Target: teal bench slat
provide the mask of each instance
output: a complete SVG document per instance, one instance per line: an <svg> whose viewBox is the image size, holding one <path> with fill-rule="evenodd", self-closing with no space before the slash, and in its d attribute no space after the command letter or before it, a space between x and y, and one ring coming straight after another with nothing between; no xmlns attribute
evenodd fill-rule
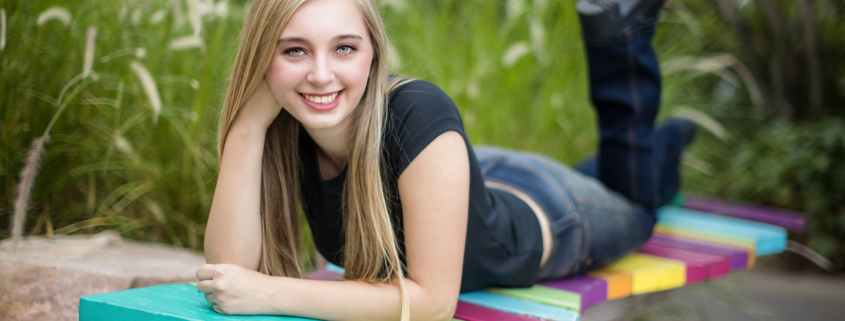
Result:
<svg viewBox="0 0 845 321"><path fill-rule="evenodd" d="M340 273L342 276L345 272L344 268L331 263L328 263L325 267L325 269L332 272L339 273Z"/></svg>
<svg viewBox="0 0 845 321"><path fill-rule="evenodd" d="M213 311L211 305L206 301L203 293L199 292L195 286L188 284L169 284L84 296L80 298L79 321L108 321L112 320L139 321L192 321L209 320L213 321L234 320L300 321L314 320L305 318L280 316L262 316L223 315Z"/></svg>
<svg viewBox="0 0 845 321"><path fill-rule="evenodd" d="M482 291L477 291L460 294L459 300L466 302L521 315L525 315L546 320L565 321L576 321L580 318L577 312L567 309L552 306L539 303L490 293Z"/></svg>
<svg viewBox="0 0 845 321"><path fill-rule="evenodd" d="M658 221L661 225L672 227L692 230L718 236L745 239L749 239L755 243L755 255L760 256L783 252L787 242L787 233L783 227L740 219L679 208L667 206L658 209Z"/></svg>

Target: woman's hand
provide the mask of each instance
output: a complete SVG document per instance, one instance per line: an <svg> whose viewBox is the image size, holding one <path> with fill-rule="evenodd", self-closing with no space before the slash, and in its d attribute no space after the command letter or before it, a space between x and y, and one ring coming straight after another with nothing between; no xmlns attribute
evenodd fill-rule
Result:
<svg viewBox="0 0 845 321"><path fill-rule="evenodd" d="M197 289L201 292L205 293L205 297L215 311L221 314L232 315L265 315L274 314L275 310L269 299L273 291L269 284L270 276L235 265L229 264L204 264L196 270L197 284Z"/></svg>
<svg viewBox="0 0 845 321"><path fill-rule="evenodd" d="M256 88L249 97L245 103L240 109L234 121L234 125L240 125L257 126L265 130L269 127L280 112L282 107L273 95L266 79L262 78Z"/></svg>

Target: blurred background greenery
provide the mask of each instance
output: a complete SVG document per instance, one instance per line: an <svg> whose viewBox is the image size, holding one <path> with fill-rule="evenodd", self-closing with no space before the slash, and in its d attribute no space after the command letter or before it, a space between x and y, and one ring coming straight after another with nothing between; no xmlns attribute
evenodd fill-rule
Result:
<svg viewBox="0 0 845 321"><path fill-rule="evenodd" d="M250 2L218 0L36 1L1 0L3 31L0 47L0 239L9 237L15 200L29 149L55 119L29 202L24 235L55 235L116 230L127 238L168 243L202 251L202 239L217 176L216 123L235 53L238 34ZM845 3L837 0L669 0L659 23L655 44L664 74L662 118L682 115L701 123L700 135L683 160L684 189L691 192L765 204L806 212L809 223L805 233L792 236L844 267L845 261L845 124L842 119L845 102L845 20ZM541 152L571 165L596 151L595 118L588 99L585 57L573 0L443 0L433 1L381 0L381 7L392 43L391 67L394 72L431 81L448 92L462 113L468 134L474 144L488 144Z"/></svg>

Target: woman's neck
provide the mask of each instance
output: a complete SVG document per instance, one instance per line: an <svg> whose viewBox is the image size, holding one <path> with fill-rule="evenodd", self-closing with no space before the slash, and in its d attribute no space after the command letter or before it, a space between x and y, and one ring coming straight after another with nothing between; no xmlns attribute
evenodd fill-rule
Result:
<svg viewBox="0 0 845 321"><path fill-rule="evenodd" d="M331 128L314 129L305 127L305 129L315 143L321 175L324 179L332 178L338 175L347 164L348 156L348 146L350 130L351 125L341 124Z"/></svg>

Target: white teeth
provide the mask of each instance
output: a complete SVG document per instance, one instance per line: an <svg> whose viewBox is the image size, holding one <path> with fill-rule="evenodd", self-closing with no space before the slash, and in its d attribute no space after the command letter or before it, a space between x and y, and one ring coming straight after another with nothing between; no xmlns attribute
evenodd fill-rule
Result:
<svg viewBox="0 0 845 321"><path fill-rule="evenodd" d="M304 95L305 98L310 101L319 104L326 104L332 102L337 98L338 94L339 93L335 93L329 96L316 96Z"/></svg>

